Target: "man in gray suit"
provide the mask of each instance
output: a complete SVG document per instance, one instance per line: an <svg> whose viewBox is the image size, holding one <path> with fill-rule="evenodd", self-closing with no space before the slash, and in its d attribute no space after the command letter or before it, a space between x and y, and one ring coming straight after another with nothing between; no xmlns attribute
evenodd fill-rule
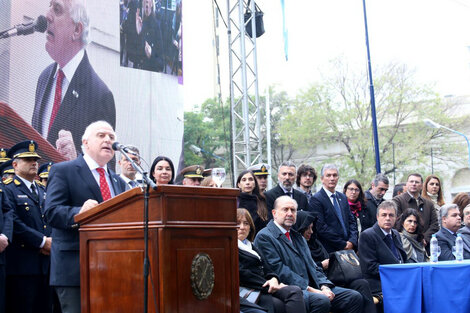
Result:
<svg viewBox="0 0 470 313"><path fill-rule="evenodd" d="M332 282L328 280L312 259L306 240L302 235L290 228L296 223L297 209L297 202L289 196L280 196L274 201L273 218L264 229L257 234L254 244L260 251L263 257L284 284L297 285L303 290L307 312L362 312L362 296L356 291L335 286Z"/></svg>
<svg viewBox="0 0 470 313"><path fill-rule="evenodd" d="M441 248L441 253L439 257L439 261L452 260L456 260L452 252L452 248L455 244L455 241L457 236L457 232L461 226L461 219L459 209L456 204L448 204L443 206L442 206L440 211L442 227L436 234L436 238L438 239L438 243Z"/></svg>

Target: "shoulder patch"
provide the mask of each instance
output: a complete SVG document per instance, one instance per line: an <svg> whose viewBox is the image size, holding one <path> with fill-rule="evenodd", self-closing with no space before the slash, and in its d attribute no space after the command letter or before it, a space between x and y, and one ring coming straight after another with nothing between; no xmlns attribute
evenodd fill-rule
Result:
<svg viewBox="0 0 470 313"><path fill-rule="evenodd" d="M4 182L3 180L3 184L7 185L11 183L13 180L12 178L10 178L6 179Z"/></svg>
<svg viewBox="0 0 470 313"><path fill-rule="evenodd" d="M15 179L14 180L14 184L17 186L21 185L21 182L19 180Z"/></svg>
<svg viewBox="0 0 470 313"><path fill-rule="evenodd" d="M38 184L40 186L45 188L46 187L41 181L37 180L35 180L36 184Z"/></svg>

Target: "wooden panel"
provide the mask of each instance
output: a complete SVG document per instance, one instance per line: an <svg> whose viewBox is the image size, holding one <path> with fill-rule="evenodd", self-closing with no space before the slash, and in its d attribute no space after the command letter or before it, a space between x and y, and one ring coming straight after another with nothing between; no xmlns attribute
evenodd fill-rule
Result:
<svg viewBox="0 0 470 313"><path fill-rule="evenodd" d="M165 306L164 311L177 313L192 312L193 308L198 307L197 312L238 312L238 298L235 303L231 300L234 295L238 296L238 254L234 253L236 249L236 230L229 231L213 229L185 229L160 229L164 234L165 242L159 253L163 253L161 266L165 266L163 285L163 301ZM190 280L191 272L191 266L193 259L199 253L207 253L212 260L215 276L214 289L211 295L205 300L199 300L193 293Z"/></svg>

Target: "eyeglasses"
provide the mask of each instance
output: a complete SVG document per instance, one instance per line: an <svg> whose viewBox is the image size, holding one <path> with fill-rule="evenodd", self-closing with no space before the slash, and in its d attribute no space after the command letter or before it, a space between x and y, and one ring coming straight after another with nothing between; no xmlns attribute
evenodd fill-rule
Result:
<svg viewBox="0 0 470 313"><path fill-rule="evenodd" d="M360 191L360 189L351 187L348 187L347 190L354 193L359 193Z"/></svg>

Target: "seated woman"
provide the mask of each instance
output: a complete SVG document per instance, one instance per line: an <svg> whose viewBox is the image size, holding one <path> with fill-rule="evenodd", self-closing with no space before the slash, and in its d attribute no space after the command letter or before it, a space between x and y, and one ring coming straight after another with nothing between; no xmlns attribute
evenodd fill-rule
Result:
<svg viewBox="0 0 470 313"><path fill-rule="evenodd" d="M244 208L248 210L254 222L256 233L266 226L269 221L266 200L264 195L260 193L258 183L252 171L244 170L246 171L241 172L237 179L236 185L240 190L241 192L237 198L238 202L238 208Z"/></svg>
<svg viewBox="0 0 470 313"><path fill-rule="evenodd" d="M396 224L396 228L399 233L402 240L403 247L407 255L408 262L412 263L427 262L430 260L425 249L423 245L423 237L424 239L422 221L420 216L416 209L408 208L403 212L397 220Z"/></svg>
<svg viewBox="0 0 470 313"><path fill-rule="evenodd" d="M351 212L356 219L357 224L359 233L368 228L373 226L376 221L375 214L368 211L366 204L366 199L360 182L354 179L351 179L344 184L343 192L347 197Z"/></svg>
<svg viewBox="0 0 470 313"><path fill-rule="evenodd" d="M470 259L470 204L463 209L463 221L465 225L463 228L459 229L457 233L460 233L463 240L464 245L464 259Z"/></svg>
<svg viewBox="0 0 470 313"><path fill-rule="evenodd" d="M150 169L150 177L157 185L166 184L173 184L175 175L174 167L172 161L167 157L163 156L159 156L155 158Z"/></svg>
<svg viewBox="0 0 470 313"><path fill-rule="evenodd" d="M302 313L306 312L305 304L303 298L303 294L301 290L298 286L288 286L280 282L276 274L270 272L269 265L264 262L258 250L252 245L255 235L255 227L252 219L249 213L246 209L237 209L238 238L239 264L240 286L260 292L260 296L257 302L258 305L272 313L276 312L297 313Z"/></svg>
<svg viewBox="0 0 470 313"><path fill-rule="evenodd" d="M213 180L211 176L207 176L209 177L205 177L202 181L200 186L207 187L215 187L216 189L217 185L214 180Z"/></svg>
<svg viewBox="0 0 470 313"><path fill-rule="evenodd" d="M293 229L300 233L307 241L313 259L317 265L327 273L329 266L329 254L318 239L316 228L317 217L312 213L304 211L297 211L297 219ZM368 313L372 313L376 312L376 309L369 284L365 279L359 279L352 281L348 286L340 286L356 290L362 295L363 301L363 312Z"/></svg>

